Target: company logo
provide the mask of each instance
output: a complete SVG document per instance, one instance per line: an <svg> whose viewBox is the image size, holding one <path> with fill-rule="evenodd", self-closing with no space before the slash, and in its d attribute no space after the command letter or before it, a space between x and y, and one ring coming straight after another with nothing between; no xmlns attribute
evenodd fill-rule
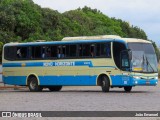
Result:
<svg viewBox="0 0 160 120"><path fill-rule="evenodd" d="M11 112L2 112L2 117L12 117L11 114Z"/></svg>

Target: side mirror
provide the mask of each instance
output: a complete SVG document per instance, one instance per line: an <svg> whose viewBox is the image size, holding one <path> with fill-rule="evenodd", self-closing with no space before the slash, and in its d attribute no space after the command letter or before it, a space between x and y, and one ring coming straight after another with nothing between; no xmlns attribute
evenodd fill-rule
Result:
<svg viewBox="0 0 160 120"><path fill-rule="evenodd" d="M128 54L129 60L132 60L132 52L129 48L128 50Z"/></svg>

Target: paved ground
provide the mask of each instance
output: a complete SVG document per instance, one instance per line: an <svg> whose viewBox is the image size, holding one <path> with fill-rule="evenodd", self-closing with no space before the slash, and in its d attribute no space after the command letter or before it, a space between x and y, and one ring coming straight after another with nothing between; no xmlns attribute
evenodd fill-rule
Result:
<svg viewBox="0 0 160 120"><path fill-rule="evenodd" d="M111 89L109 93L105 93L101 92L101 88L99 87L63 87L62 91L58 92L50 92L46 89L42 92L37 92L35 93L31 92L30 93L28 89L23 89L15 90L11 89L5 90L0 90L0 111L160 111L160 81L157 87L149 87L151 86L145 87L134 87L131 93L125 93L122 88L115 88ZM156 118L156 120L160 120L159 118ZM126 117L124 120L127 119ZM61 119L63 118L58 118Z"/></svg>
<svg viewBox="0 0 160 120"><path fill-rule="evenodd" d="M160 83L155 87L134 87L131 93L125 93L122 88L115 88L111 89L109 93L105 93L101 92L101 88L99 87L63 87L62 91L58 92L49 92L48 89L45 89L44 92L31 92L30 93L28 89L12 90L14 89L6 90L0 90L0 110L35 110L54 111L58 110L63 111L73 111L71 110L78 111L88 111L92 110L97 111L121 111L121 110L125 111L129 110L133 111L137 110L148 110L146 111L153 110L160 110Z"/></svg>

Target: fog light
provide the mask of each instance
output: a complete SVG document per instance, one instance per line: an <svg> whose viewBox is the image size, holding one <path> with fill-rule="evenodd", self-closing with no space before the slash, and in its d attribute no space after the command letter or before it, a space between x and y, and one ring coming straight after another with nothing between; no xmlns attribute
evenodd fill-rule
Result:
<svg viewBox="0 0 160 120"><path fill-rule="evenodd" d="M135 81L135 84L139 83L137 82L139 81Z"/></svg>

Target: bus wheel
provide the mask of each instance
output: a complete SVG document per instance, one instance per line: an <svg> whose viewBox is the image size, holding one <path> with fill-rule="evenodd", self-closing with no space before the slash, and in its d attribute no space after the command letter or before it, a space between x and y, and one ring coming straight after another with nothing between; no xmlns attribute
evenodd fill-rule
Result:
<svg viewBox="0 0 160 120"><path fill-rule="evenodd" d="M29 89L31 92L35 92L42 91L43 88L38 85L38 82L36 78L35 77L31 77L29 80L28 84L29 88Z"/></svg>
<svg viewBox="0 0 160 120"><path fill-rule="evenodd" d="M101 81L101 87L103 92L109 92L110 86L110 84L109 79L105 76L100 77L102 78Z"/></svg>
<svg viewBox="0 0 160 120"><path fill-rule="evenodd" d="M62 88L62 86L53 86L48 88L50 89L48 90L53 91L60 91Z"/></svg>
<svg viewBox="0 0 160 120"><path fill-rule="evenodd" d="M132 86L128 86L124 87L125 92L130 92L132 90Z"/></svg>

